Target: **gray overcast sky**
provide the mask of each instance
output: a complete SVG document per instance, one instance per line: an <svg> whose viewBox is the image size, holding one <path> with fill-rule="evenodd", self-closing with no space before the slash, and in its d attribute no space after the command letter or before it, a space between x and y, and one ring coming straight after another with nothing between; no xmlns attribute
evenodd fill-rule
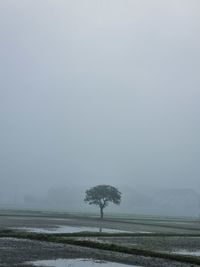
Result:
<svg viewBox="0 0 200 267"><path fill-rule="evenodd" d="M199 170L200 146L199 100L200 94L200 0L194 0L100 0L0 0L0 174L1 190L10 186L19 187L28 191L60 185L91 185L105 183L116 185L127 184L132 186L141 185L200 188Z"/></svg>

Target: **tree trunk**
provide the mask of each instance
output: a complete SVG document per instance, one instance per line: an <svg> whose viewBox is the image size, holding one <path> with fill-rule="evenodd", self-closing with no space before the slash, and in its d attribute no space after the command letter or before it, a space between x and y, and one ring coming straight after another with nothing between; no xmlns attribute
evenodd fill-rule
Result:
<svg viewBox="0 0 200 267"><path fill-rule="evenodd" d="M100 207L100 213L101 217L99 218L103 219L103 209L104 208Z"/></svg>

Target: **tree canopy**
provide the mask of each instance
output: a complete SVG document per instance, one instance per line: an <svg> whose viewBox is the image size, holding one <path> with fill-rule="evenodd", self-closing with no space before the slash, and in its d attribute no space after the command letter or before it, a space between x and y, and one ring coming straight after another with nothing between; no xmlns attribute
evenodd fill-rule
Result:
<svg viewBox="0 0 200 267"><path fill-rule="evenodd" d="M92 189L86 190L86 195L84 201L87 203L99 206L100 210L101 218L103 218L103 212L104 208L108 206L109 203L113 203L114 204L119 205L121 201L121 192L118 191L118 189L112 186L108 185L100 185L96 186L91 188Z"/></svg>

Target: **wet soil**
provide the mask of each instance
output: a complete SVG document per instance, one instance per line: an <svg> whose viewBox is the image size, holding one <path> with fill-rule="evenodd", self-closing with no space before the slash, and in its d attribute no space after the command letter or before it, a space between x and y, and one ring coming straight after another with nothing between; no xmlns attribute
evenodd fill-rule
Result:
<svg viewBox="0 0 200 267"><path fill-rule="evenodd" d="M25 266L30 266L24 262L29 261L55 259L61 258L65 259L78 258L90 258L104 260L148 267L164 267L168 266L179 267L197 266L195 265L187 264L156 258L124 254L120 253L69 245L46 242L8 238L0 238L0 266L16 266L20 267ZM102 221L96 218L80 218L71 216L67 217L45 216L19 216L0 216L0 230L22 227L37 228L42 228L47 230L51 230L57 227L62 226L93 227L99 227L125 231L141 232L164 233L184 233L191 233L200 234L200 226L194 222L188 222L184 224L183 222L176 222L170 223L168 228L168 221L156 223L151 220L134 220L122 221L111 219ZM134 247L159 251L167 251L172 252L177 249L200 249L200 238L196 237L141 237L129 237L101 237L95 238L95 241L112 243L129 247Z"/></svg>
<svg viewBox="0 0 200 267"><path fill-rule="evenodd" d="M100 250L96 249L84 248L83 247L59 244L48 242L44 242L29 240L25 240L9 238L0 238L0 266L11 267L9 266L27 267L31 265L25 262L40 260L49 260L61 258L66 259L89 258L108 261L115 262L123 263L131 265L137 265L147 267L165 267L169 266L176 267L188 267L192 264L186 264L156 258L129 255L121 253L105 251Z"/></svg>

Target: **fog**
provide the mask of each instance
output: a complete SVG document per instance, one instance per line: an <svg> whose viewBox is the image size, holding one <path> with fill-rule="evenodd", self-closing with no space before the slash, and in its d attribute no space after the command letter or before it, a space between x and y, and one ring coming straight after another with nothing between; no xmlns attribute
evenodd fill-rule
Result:
<svg viewBox="0 0 200 267"><path fill-rule="evenodd" d="M22 205L24 197L30 196L39 201L37 207L52 207L47 200L50 191L65 188L76 196L74 209L82 208L82 192L89 187L99 184L108 184L116 186L123 191L124 198L142 193L147 203L152 192L168 192L165 196L170 196L171 189L177 196L177 190L186 197L186 190L191 197L185 203L200 192L200 171L199 167L200 149L200 129L199 116L200 78L199 74L200 64L200 0L95 0L40 0L0 0L0 186L0 206L17 204ZM127 200L126 212L141 212L139 207L134 206L136 199ZM63 199L57 207L64 208ZM152 212L146 208L142 212Z"/></svg>

